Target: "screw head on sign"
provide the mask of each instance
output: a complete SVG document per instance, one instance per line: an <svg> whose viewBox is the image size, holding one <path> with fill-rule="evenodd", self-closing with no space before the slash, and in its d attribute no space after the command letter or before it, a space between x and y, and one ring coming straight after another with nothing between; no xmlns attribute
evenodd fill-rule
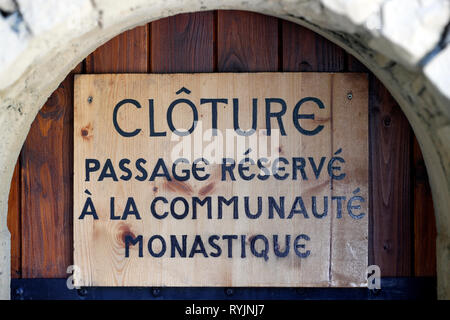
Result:
<svg viewBox="0 0 450 320"><path fill-rule="evenodd" d="M226 295L229 296L233 295L234 294L234 290L231 288L227 288L225 291Z"/></svg>
<svg viewBox="0 0 450 320"><path fill-rule="evenodd" d="M93 99L92 95L91 97L90 95L87 100L89 104L92 103Z"/></svg>
<svg viewBox="0 0 450 320"><path fill-rule="evenodd" d="M354 97L353 96L352 92L348 92L347 95L348 100L350 100Z"/></svg>

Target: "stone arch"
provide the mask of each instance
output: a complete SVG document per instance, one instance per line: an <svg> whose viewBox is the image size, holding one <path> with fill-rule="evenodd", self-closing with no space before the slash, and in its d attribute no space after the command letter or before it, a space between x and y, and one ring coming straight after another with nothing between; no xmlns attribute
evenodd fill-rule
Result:
<svg viewBox="0 0 450 320"><path fill-rule="evenodd" d="M218 0L135 0L125 1L103 0L75 0L68 3L55 0L0 0L0 37L8 48L0 52L0 276L0 299L10 299L10 235L6 225L9 188L15 162L34 118L46 100L75 65L96 48L119 33L145 23L178 13L220 9L231 9L252 11L274 16L294 22L313 30L342 47L363 62L386 86L400 105L411 124L423 152L433 193L438 234L437 238L438 298L450 299L450 73L450 40L447 32L450 18L450 4L447 0L411 1L397 0L283 0L279 1L263 0L246 1L230 0L225 3Z"/></svg>

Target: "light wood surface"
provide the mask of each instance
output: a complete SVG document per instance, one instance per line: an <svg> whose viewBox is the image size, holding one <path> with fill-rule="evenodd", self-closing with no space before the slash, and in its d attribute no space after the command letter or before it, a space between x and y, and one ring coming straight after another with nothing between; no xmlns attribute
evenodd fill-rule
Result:
<svg viewBox="0 0 450 320"><path fill-rule="evenodd" d="M74 146L74 261L83 270L77 284L91 286L142 286L159 285L186 286L364 286L367 262L368 190L368 137L367 118L368 90L366 74L285 73L225 74L120 75L78 75L75 84ZM211 105L200 105L200 98L228 98L228 105L218 104L218 130L233 129L233 98L239 98L239 124L244 131L251 126L251 107L253 98L259 98L257 135L261 135L266 126L264 98L284 98L288 109L282 119L287 134L279 139L279 156L290 160L285 171L291 175L285 180L274 179L243 181L235 168L236 181L222 181L220 164L206 166L211 177L203 182L193 179L183 182L158 177L153 181L136 181L133 176L138 173L134 166L135 159L142 158L148 160L144 166L150 174L158 158L163 158L170 172L173 158L171 153L178 141L173 141L166 120L167 107L177 98L189 99L196 105L203 132L212 126ZM130 159L133 177L130 181L97 181L101 170L92 173L90 182L85 181L85 158L99 159L102 168L107 158L111 159L118 176L122 174L117 163L124 158ZM166 197L169 202L176 197L184 197L190 205L186 219L176 220L170 214L164 219L155 219L150 212L150 204L156 196ZM192 258L170 257L170 235L187 236L188 255L197 234L202 236L208 258L199 253ZM299 120L303 127L309 131L322 124L325 128L315 136L302 135L293 125L293 108L300 99L310 96L319 98L326 108L320 109L312 101L302 105L300 114L315 114L315 120ZM365 212L363 219L353 219L347 212L347 202L343 203L342 218L337 218L336 201L331 201L331 196L344 196L349 200L357 188L365 201L355 213ZM141 105L140 110L128 104L118 112L119 125L126 131L142 128L136 137L122 137L115 131L112 120L113 107L123 99L136 99ZM233 243L233 258L228 258L226 240L216 241L222 247L222 255L217 258L210 256L208 237L215 234L220 236L229 234L239 236ZM126 220L110 220L110 198L115 196L115 213L122 214L128 196L133 197L142 219L137 221L132 215ZM254 257L250 251L251 237L260 234L266 236L269 244L268 259ZM151 257L146 246L151 235L161 235L166 241L167 249L162 258ZM332 182L327 170L328 162L335 154L345 159L340 165L347 176L342 180ZM268 218L268 197L278 198L285 196L285 218ZM190 128L192 121L192 111L184 105L177 108L172 120L178 128ZM238 196L239 219L234 219L232 207L224 206L223 219L217 219L218 196L228 198ZM208 219L205 207L198 207L197 219L192 219L192 197L208 197L212 200L212 219ZM307 164L305 172L309 180L292 179L292 157L305 157ZM138 257L138 246L131 246L129 258L125 258L125 235L143 236L143 258ZM168 132L166 137L150 137L148 99L155 99L155 130ZM295 255L293 244L299 234L309 235L310 241L301 241L311 253L306 259ZM90 216L79 218L88 195L84 190L89 190L99 217L96 221ZM291 235L289 254L285 258L276 257L273 248L273 235L279 235L280 251L284 251L285 235ZM258 196L262 198L262 213L258 219L250 219L245 216L244 198L248 196L252 213L257 211ZM287 218L297 196L302 196L309 218L299 213ZM328 200L328 215L321 219L314 218L311 207L313 195L317 200L317 212L323 212L325 195ZM321 157L326 159L317 180L307 157L312 157L318 167ZM246 258L241 258L241 234L246 236ZM188 88L192 93L175 93L182 87ZM256 241L256 252L262 251L262 241ZM278 122L272 118L271 124L275 130ZM178 202L175 208L179 213L183 209ZM154 248L157 253L159 241L155 241ZM259 173L254 165L249 171ZM272 108L277 111L280 105L274 104ZM163 212L163 207L158 205L158 212ZM211 142L203 142L204 147Z"/></svg>

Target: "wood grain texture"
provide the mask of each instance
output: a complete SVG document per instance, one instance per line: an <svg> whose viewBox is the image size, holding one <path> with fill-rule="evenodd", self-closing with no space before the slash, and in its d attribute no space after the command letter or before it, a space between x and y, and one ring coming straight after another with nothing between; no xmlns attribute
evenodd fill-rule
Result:
<svg viewBox="0 0 450 320"><path fill-rule="evenodd" d="M75 263L82 268L80 286L365 286L367 259L368 150L367 143L368 84L365 75L354 74L302 73L212 73L214 74L79 75L75 81L74 150L74 217ZM196 108L200 122L188 139L194 139L193 148L206 151L212 145L218 145L217 151L239 164L248 145L253 164L248 166L253 178L246 178L235 169L235 179L221 177L222 155L217 159L208 152L192 155L186 148L181 155L191 163L196 159L205 158L210 165L205 165L206 180L174 178L181 166L172 167L175 160L173 153L181 142L172 139L166 117L168 106L176 99L188 99L198 106L201 98L228 98L218 111L217 126L221 133L214 141L202 139L211 128L213 118L211 108ZM286 113L283 119L284 135L275 134L282 126L272 121L274 140L266 138L266 116L257 107L257 129L252 138L260 137L255 144L246 143L224 150L218 146L226 145L225 131L233 128L235 117L245 131L251 126L253 96L261 103L267 97L281 97L286 103ZM154 117L158 132L167 132L166 136L151 137L148 127L149 112L147 108L124 108L117 114L122 128L143 128L135 137L123 137L115 130L111 120L115 104L124 99L134 99L144 106L149 99L154 99ZM316 135L303 134L292 119L294 108L303 97L316 97L325 105L321 109L314 102L302 104L302 114L315 114L315 119L303 120L302 127L311 130L321 124L323 129ZM344 209L340 218L329 193L350 199L355 191L364 198L354 214L365 212L360 219L352 218ZM255 177L261 171L256 164L259 158L268 157L273 165L280 155L288 160L284 168L286 179L275 178L273 170L262 179ZM346 177L333 187L324 164L334 152L344 157ZM247 236L244 247L247 254L242 257L242 244L236 240L232 246L233 258L225 254L227 246L223 238L217 241L223 252L218 258L209 242L211 235ZM130 160L131 177L122 179L100 178L104 162L110 159L118 178L122 172L117 165L125 158ZM141 218L110 219L112 196L116 215L123 213L128 197L133 197ZM178 128L189 128L192 124L192 109L180 106L171 117ZM152 257L147 249L148 238L160 234L168 245L159 259ZM268 240L267 259L262 259L251 253L251 238L263 234ZM187 234L189 257L172 256L172 236L180 237ZM126 235L143 235L144 250L140 259L135 245L130 256L126 259ZM302 178L295 176L298 170L293 169L293 157L306 157L317 166L321 162L319 173L306 163ZM306 242L308 257L301 258L294 252L293 243L299 234L309 235ZM269 217L269 199L284 199L282 217ZM211 210L197 206L197 217L193 218L194 197L211 198ZM172 175L148 178L157 171L162 172L154 166L161 157ZM101 166L86 179L85 159L98 159ZM227 206L219 217L220 200L223 195L227 200L237 196L236 211ZM275 255L273 235L277 235L283 240L277 245L282 248L291 247L283 259ZM205 252L191 256L195 235L203 237ZM90 215L83 216L83 208L90 197L95 205L98 221ZM148 174L141 182L134 178L140 174L135 162L141 158L147 161L143 165ZM258 217L250 218L244 206L245 196L250 203L250 210ZM234 115L232 99L239 97L239 114ZM257 153L265 141L269 153ZM182 87L189 88L190 93L176 93ZM170 205L163 205L157 197L164 197ZM350 90L355 94L351 102L346 96ZM290 244L285 244L285 235L291 235ZM165 211L170 212L166 218L157 219ZM187 204L181 205L179 197ZM90 95L94 101L87 102Z"/></svg>
<svg viewBox="0 0 450 320"><path fill-rule="evenodd" d="M314 32L291 22L283 21L282 25L283 71L323 72L340 72L344 71L345 65L345 51L341 48Z"/></svg>
<svg viewBox="0 0 450 320"><path fill-rule="evenodd" d="M430 267L430 262L425 258L435 256L435 248L429 246L431 242L436 243L433 234L429 233L421 243L432 251L417 255L414 251L414 247L411 239L417 240L413 233L412 225L418 210L425 210L416 206L427 205L427 201L416 204L417 198L425 200L425 189L421 189L423 184L414 189L414 194L411 193L411 182L415 169L410 166L410 159L414 157L409 137L414 135L406 118L393 98L384 86L370 72L367 68L351 55L347 53L347 70L353 72L369 72L371 84L369 90L370 99L369 106L370 110L369 115L370 147L372 151L370 159L370 193L374 195L370 209L369 250L369 264L380 265L382 276L413 276L413 259L424 268ZM430 218L429 211L420 213L422 219ZM429 228L430 220L423 222L425 228ZM414 207L410 204L414 198ZM415 221L413 226L417 226Z"/></svg>
<svg viewBox="0 0 450 320"><path fill-rule="evenodd" d="M214 68L214 12L201 12L199 13L183 14L162 19L151 23L151 72L160 73L187 72L212 72Z"/></svg>
<svg viewBox="0 0 450 320"><path fill-rule="evenodd" d="M414 136L413 143L413 160L414 216L414 276L436 276L436 227L432 197L424 160L417 140Z"/></svg>
<svg viewBox="0 0 450 320"><path fill-rule="evenodd" d="M358 72L370 74L370 70L362 63L359 60L349 53L346 52L345 54L346 58L346 66L345 71L350 72Z"/></svg>
<svg viewBox="0 0 450 320"><path fill-rule="evenodd" d="M125 32L117 36L98 48L86 58L86 73L133 73L148 72L148 41L149 33L147 24Z"/></svg>
<svg viewBox="0 0 450 320"><path fill-rule="evenodd" d="M340 126L338 131L334 126L331 132L331 147L329 151L330 156L340 148L345 149L344 154L347 162L356 164L365 169L350 178L354 185L368 180L368 151L369 147L368 134L368 122L367 111L360 108L368 108L367 103L361 104L367 97L368 92L367 81L362 74L361 86L348 87L347 81L343 81L347 75L343 74L337 74L332 86L335 98L332 102L332 115L342 113L342 121L351 121L357 119L350 127ZM351 72L368 72L356 59L349 55L341 48L308 29L287 21L282 21L282 53L283 71L332 72L341 72L345 70L347 64L351 66ZM367 250L368 222L364 230L360 229L352 231L352 238L347 238L354 222L346 217L340 221L333 216L330 226L331 237L330 248L330 258L329 272L330 282L336 285L349 282L356 270L362 270L367 263L367 256L364 261L354 258ZM346 183L335 181L333 185L332 195L336 197L340 193L350 193L354 190L346 190ZM349 152L355 144L352 138L356 136L363 138L358 140L357 147L366 152ZM361 195L366 199L369 194L368 185L361 189ZM343 93L351 92L355 99L349 100ZM369 203L365 203L365 211L367 222Z"/></svg>
<svg viewBox="0 0 450 320"><path fill-rule="evenodd" d="M343 180L331 180L332 196L346 196L344 210L349 214L343 214L342 218L336 218L334 213L338 210L333 207L330 231L330 282L336 286L357 286L367 284L366 271L368 263L368 239L369 207L372 202L369 192L369 180L368 99L369 91L367 74L343 73L333 74L332 80L331 101L331 143L330 154L344 157L346 175ZM351 213L358 215L358 219L351 218L348 206L355 206L361 206Z"/></svg>
<svg viewBox="0 0 450 320"><path fill-rule="evenodd" d="M72 180L73 163L73 74L81 71L80 64L60 85L39 112L31 127L30 131L24 145L21 159L22 181L22 254L22 273L24 278L66 277L66 268L73 263L72 255L73 237L72 230L73 184Z"/></svg>
<svg viewBox="0 0 450 320"><path fill-rule="evenodd" d="M217 39L217 56L218 63L217 70L220 72L238 72L277 71L279 66L278 45L278 20L275 18L254 13L249 12L223 11L218 11Z"/></svg>
<svg viewBox="0 0 450 320"><path fill-rule="evenodd" d="M370 107L369 116L370 126L371 188L372 196L369 246L369 264L375 264L380 267L382 276L412 276L412 225L410 167L411 155L410 135L411 131L408 121L396 102L384 86L371 74L370 79Z"/></svg>
<svg viewBox="0 0 450 320"><path fill-rule="evenodd" d="M21 206L20 177L20 155L15 167L11 183L9 198L8 203L8 212L7 223L11 236L11 278L21 278L21 223L21 211L20 204Z"/></svg>

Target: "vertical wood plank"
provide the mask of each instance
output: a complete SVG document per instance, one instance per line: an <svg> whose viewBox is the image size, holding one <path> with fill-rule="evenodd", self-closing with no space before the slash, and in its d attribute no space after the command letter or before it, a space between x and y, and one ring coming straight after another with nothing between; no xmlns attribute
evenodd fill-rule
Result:
<svg viewBox="0 0 450 320"><path fill-rule="evenodd" d="M382 276L412 276L413 245L411 241L413 237L412 230L413 217L411 204L412 196L410 187L411 175L411 168L410 163L412 155L410 143L411 129L407 120L400 108L387 90L364 65L351 55L347 53L347 71L354 72L369 72L369 115L370 179L370 192L372 199L369 211L369 265L375 264L380 266Z"/></svg>
<svg viewBox="0 0 450 320"><path fill-rule="evenodd" d="M148 72L148 38L149 34L148 29L148 24L125 32L117 36L98 48L86 58L86 73L133 73Z"/></svg>
<svg viewBox="0 0 450 320"><path fill-rule="evenodd" d="M410 142L411 130L408 121L396 102L381 82L370 74L369 121L370 156L371 170L371 191L372 195L371 202L369 238L369 264L375 264L380 267L382 276L412 276L411 209L411 195L410 172L411 150Z"/></svg>
<svg viewBox="0 0 450 320"><path fill-rule="evenodd" d="M275 18L254 13L237 11L218 11L217 41L218 71L223 72L238 72L277 71L279 66L278 43L278 20Z"/></svg>
<svg viewBox="0 0 450 320"><path fill-rule="evenodd" d="M22 272L24 278L44 278L65 277L67 267L72 264L72 222L73 188L72 184L73 156L73 73L81 73L81 63L60 85L58 89L54 92L40 111L32 125L30 131L23 147L21 160L22 192Z"/></svg>
<svg viewBox="0 0 450 320"><path fill-rule="evenodd" d="M365 271L367 267L368 239L368 225L369 219L368 210L370 203L368 183L369 179L368 112L367 108L368 102L368 80L365 74L339 73L333 75L331 108L332 112L331 121L332 132L331 143L331 152L334 153L338 150L342 150L342 156L345 160L345 168L354 168L354 171L342 180L331 180L332 196L348 195L347 204L351 201L352 195L362 197L357 214L364 215L361 219L356 220L345 215L341 218L335 219L335 212L331 216L331 244L330 279L333 285L348 285L351 278L354 284L363 285L367 283ZM351 91L352 99L347 97Z"/></svg>
<svg viewBox="0 0 450 320"><path fill-rule="evenodd" d="M20 155L15 167L11 183L8 204L8 212L7 223L11 236L11 278L21 278L21 228L20 221L21 217L21 213L20 174Z"/></svg>
<svg viewBox="0 0 450 320"><path fill-rule="evenodd" d="M299 25L286 21L282 21L282 28L283 71L308 72L340 72L344 71L345 65L345 51L341 48L314 32Z"/></svg>
<svg viewBox="0 0 450 320"><path fill-rule="evenodd" d="M282 21L282 70L297 72L341 72L345 70L347 61L347 55L345 51L336 45L310 30L287 21ZM362 150L369 147L364 145L352 146L348 139L356 134L360 136L364 134L368 119L363 116L365 112L357 112L359 103L363 100L368 88L362 85L364 81L360 82L362 86L351 88L346 87L347 81L342 81L347 75L338 74L333 82L333 96L337 97L335 101L330 102L330 107L334 116L343 112L348 109L352 109L361 121L354 126L338 130L334 127L340 123L331 123L330 139L332 148L323 154L330 158L338 148L343 148L347 162L364 167L364 160L359 152L351 153L352 148L358 148ZM347 246L351 246L353 252L365 252L366 232L362 232L351 241L337 241L333 239L346 239L346 231L350 229L351 221L344 219L338 222L331 219L329 229L331 231L329 281L334 284L344 283L354 271L364 269L364 265L357 266L352 262L352 257L349 253ZM345 190L347 185L334 181L332 194L350 193L354 190ZM367 181L367 177L362 174L351 178L350 183L364 185L363 181ZM354 100L348 102L345 92L354 91ZM367 199L368 190L362 190L361 194ZM360 274L360 281L364 282L365 275Z"/></svg>
<svg viewBox="0 0 450 320"><path fill-rule="evenodd" d="M151 23L151 72L160 73L189 72L212 72L214 69L214 12L201 12L197 13L183 14L162 19Z"/></svg>
<svg viewBox="0 0 450 320"><path fill-rule="evenodd" d="M150 24L136 28L127 31L117 36L97 49L86 58L86 73L145 73L149 71L150 47L149 49L150 37Z"/></svg>
<svg viewBox="0 0 450 320"><path fill-rule="evenodd" d="M413 143L413 166L414 210L414 276L436 276L436 226L431 191L423 158L417 139L414 136Z"/></svg>

